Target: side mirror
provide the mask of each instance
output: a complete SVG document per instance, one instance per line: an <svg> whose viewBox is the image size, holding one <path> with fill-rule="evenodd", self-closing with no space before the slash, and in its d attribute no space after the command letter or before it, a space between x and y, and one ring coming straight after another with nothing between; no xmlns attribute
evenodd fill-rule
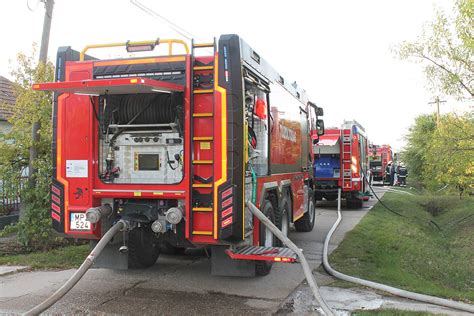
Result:
<svg viewBox="0 0 474 316"><path fill-rule="evenodd" d="M324 135L324 121L321 119L319 119L316 121L317 135L320 136Z"/></svg>
<svg viewBox="0 0 474 316"><path fill-rule="evenodd" d="M316 115L319 116L324 116L324 112L322 107L317 107L316 105Z"/></svg>

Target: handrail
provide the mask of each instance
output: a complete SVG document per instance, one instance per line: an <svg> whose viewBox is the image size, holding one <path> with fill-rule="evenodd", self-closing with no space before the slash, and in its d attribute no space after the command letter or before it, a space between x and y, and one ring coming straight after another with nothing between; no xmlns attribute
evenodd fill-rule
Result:
<svg viewBox="0 0 474 316"><path fill-rule="evenodd" d="M129 46L149 45L168 44L168 55L172 55L173 44L179 44L183 46L187 54L189 54L189 48L186 42L182 40L176 39L157 39L159 40L140 41L130 42L132 41L101 44L96 44L88 45L81 51L80 56L80 61L84 61L85 54L89 49L104 48L117 47L126 46L131 45Z"/></svg>

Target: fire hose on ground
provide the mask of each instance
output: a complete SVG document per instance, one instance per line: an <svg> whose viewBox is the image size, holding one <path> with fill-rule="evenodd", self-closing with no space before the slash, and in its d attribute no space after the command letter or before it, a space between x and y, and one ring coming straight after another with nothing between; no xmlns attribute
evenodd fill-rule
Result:
<svg viewBox="0 0 474 316"><path fill-rule="evenodd" d="M34 315L38 315L49 308L59 300L75 286L79 280L80 280L93 264L96 257L102 252L105 247L114 236L120 231L126 229L129 225L126 221L120 220L108 230L98 243L90 253L86 259L79 268L67 282L59 289L55 293L49 297L44 301L27 312L23 315L27 316Z"/></svg>
<svg viewBox="0 0 474 316"><path fill-rule="evenodd" d="M319 289L311 269L308 263L301 250L286 236L285 236L258 208L248 200L247 205L252 213L254 215L279 239L289 248L296 253L298 257L302 267L304 274L316 300L320 305L322 309L326 315L335 315L335 314L328 305L320 294Z"/></svg>
<svg viewBox="0 0 474 316"><path fill-rule="evenodd" d="M474 313L474 305L464 303L427 295L412 292L400 289L390 286L362 279L344 274L333 269L328 262L328 247L332 235L338 226L342 219L341 208L341 191L339 188L338 197L338 218L327 235L324 243L323 252L323 264L326 271L330 274L337 278L350 282L387 292L397 296L428 303Z"/></svg>

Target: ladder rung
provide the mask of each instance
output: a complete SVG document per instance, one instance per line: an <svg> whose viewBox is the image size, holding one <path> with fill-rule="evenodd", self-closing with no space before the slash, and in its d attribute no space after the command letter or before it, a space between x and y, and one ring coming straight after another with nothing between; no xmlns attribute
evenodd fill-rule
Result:
<svg viewBox="0 0 474 316"><path fill-rule="evenodd" d="M214 90L212 89L197 89L199 90L194 90L193 93L198 94L209 94L214 92Z"/></svg>
<svg viewBox="0 0 474 316"><path fill-rule="evenodd" d="M210 65L212 66L197 66L193 67L193 70L197 71L204 70L213 70L214 68L214 66Z"/></svg>
<svg viewBox="0 0 474 316"><path fill-rule="evenodd" d="M193 160L192 163L195 164L211 164L214 162L211 160Z"/></svg>
<svg viewBox="0 0 474 316"><path fill-rule="evenodd" d="M194 46L192 47L197 48L210 47L214 47L214 43L196 43L192 45Z"/></svg>
<svg viewBox="0 0 474 316"><path fill-rule="evenodd" d="M193 231L193 233L192 231L193 235L207 235L211 236L212 235L212 231Z"/></svg>
<svg viewBox="0 0 474 316"><path fill-rule="evenodd" d="M193 117L213 117L213 113L193 113Z"/></svg>
<svg viewBox="0 0 474 316"><path fill-rule="evenodd" d="M206 184L196 183L191 185L193 186L191 187L196 188L212 188L213 185L211 184Z"/></svg>
<svg viewBox="0 0 474 316"><path fill-rule="evenodd" d="M195 207L191 209L194 211L199 212L211 212L214 210L210 207Z"/></svg>
<svg viewBox="0 0 474 316"><path fill-rule="evenodd" d="M213 139L213 137L193 137L193 140L198 141L212 141Z"/></svg>

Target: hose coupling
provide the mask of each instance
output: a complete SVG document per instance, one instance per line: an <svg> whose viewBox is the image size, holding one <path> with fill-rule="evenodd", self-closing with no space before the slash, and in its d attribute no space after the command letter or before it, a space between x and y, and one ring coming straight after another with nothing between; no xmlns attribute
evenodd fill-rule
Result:
<svg viewBox="0 0 474 316"><path fill-rule="evenodd" d="M102 217L107 216L112 213L112 208L109 204L105 204L98 207L94 207L90 208L86 211L86 220L93 224L98 223Z"/></svg>

